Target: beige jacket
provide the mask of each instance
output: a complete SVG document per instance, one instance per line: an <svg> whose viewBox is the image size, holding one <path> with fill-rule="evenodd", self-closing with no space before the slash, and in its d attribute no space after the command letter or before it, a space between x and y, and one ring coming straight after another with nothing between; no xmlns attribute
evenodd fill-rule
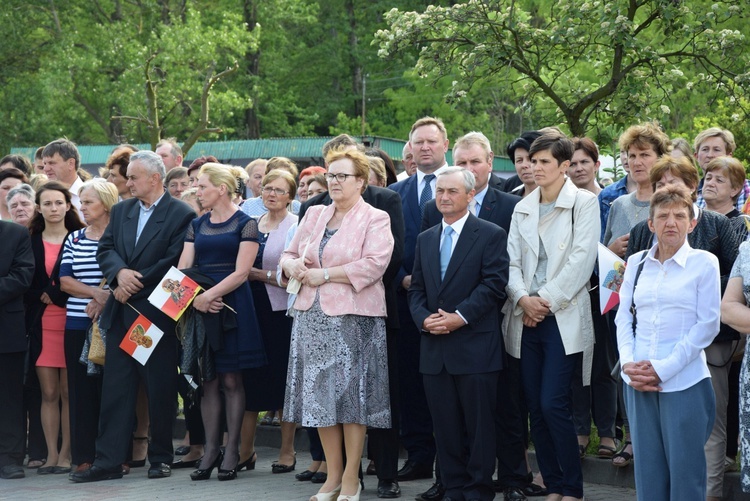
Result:
<svg viewBox="0 0 750 501"><path fill-rule="evenodd" d="M598 198L587 190L580 190L567 178L551 212L540 222L539 217L540 188L535 190L516 205L512 218L508 243L510 263L509 280L506 290L508 298L504 306L503 330L507 352L516 359L521 357L522 316L524 311L517 305L520 298L527 295L538 264L540 235L548 258L546 283L537 294L549 301L559 329L566 354L584 352L584 384L589 384L594 338L588 284L597 256L597 245L600 234Z"/></svg>

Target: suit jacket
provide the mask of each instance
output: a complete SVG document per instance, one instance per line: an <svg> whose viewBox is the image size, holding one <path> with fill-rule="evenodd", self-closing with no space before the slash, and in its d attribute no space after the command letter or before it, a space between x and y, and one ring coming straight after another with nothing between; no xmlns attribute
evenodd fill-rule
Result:
<svg viewBox="0 0 750 501"><path fill-rule="evenodd" d="M404 250L404 221L400 198L391 190L374 186L368 186L362 195L363 200L372 206L388 213L390 220L390 229L394 242L393 251L387 268L383 276L383 282L385 290L387 316L386 324L389 329L399 329L398 307L396 290L398 284L395 280L396 275L400 269ZM309 199L300 207L299 216L301 221L309 207L319 205L329 205L333 202L327 192Z"/></svg>
<svg viewBox="0 0 750 501"><path fill-rule="evenodd" d="M490 187L496 189L500 191L504 191L505 181L504 179L491 173L490 176L488 183Z"/></svg>
<svg viewBox="0 0 750 501"><path fill-rule="evenodd" d="M35 267L29 234L27 228L17 224L5 221L0 221L0 239L3 243L3 250L0 254L0 323L3 327L0 337L0 353L13 353L22 352L27 349L27 343L25 323L24 294L30 286Z"/></svg>
<svg viewBox="0 0 750 501"><path fill-rule="evenodd" d="M484 220L494 223L502 228L509 234L512 216L515 206L522 198L502 192L490 187L485 194L480 211L477 217ZM435 200L431 200L425 207L421 230L424 231L442 222L442 214L438 211Z"/></svg>
<svg viewBox="0 0 750 501"><path fill-rule="evenodd" d="M176 266L183 248L185 234L189 223L195 217L195 213L187 204L172 197L166 191L145 226L136 245L136 237L140 206L138 199L133 198L117 203L112 209L110 222L100 240L97 252L97 261L112 290L118 286L117 273L124 268L132 269L144 275L140 280L144 287L127 301L167 335L174 335L174 323L169 317L149 303L147 299L171 266ZM121 315L126 328L138 317L133 309L117 301L112 294L104 308L99 322L102 328L111 328L114 316Z"/></svg>
<svg viewBox="0 0 750 501"><path fill-rule="evenodd" d="M418 236L411 288L408 293L409 307L416 325L421 329L425 319L440 308L448 312L459 311L468 324L447 335L434 335L426 333L422 336L420 350L420 373L438 375L444 368L450 374L473 374L497 371L502 368L503 345L499 318L501 306L506 298L505 289L508 279L509 262L507 250L507 234L502 228L469 214L451 257L444 279L440 279L440 241L442 226L435 226Z"/></svg>
<svg viewBox="0 0 750 501"><path fill-rule="evenodd" d="M312 263L308 267L315 268L342 266L351 284L333 282L323 283L318 288L302 285L294 304L295 309L307 310L311 307L318 291L321 310L327 315L332 316L349 314L379 317L386 317L385 294L382 277L388 265L393 247L393 239L389 231L389 217L385 212L375 208L360 199L345 215L339 229L326 245L322 253L322 263L319 257L319 248L328 223L334 215L335 205L317 206L309 209L300 224L287 250L282 253L279 263L282 267L285 261L303 256Z"/></svg>
<svg viewBox="0 0 750 501"><path fill-rule="evenodd" d="M398 271L395 278L397 286L400 285L404 277L412 274L412 269L415 257L415 252L417 237L421 231L422 221L422 216L419 205L418 182L418 175L413 175L388 187L397 193L401 198L403 212L405 232L404 237L404 251L400 269Z"/></svg>

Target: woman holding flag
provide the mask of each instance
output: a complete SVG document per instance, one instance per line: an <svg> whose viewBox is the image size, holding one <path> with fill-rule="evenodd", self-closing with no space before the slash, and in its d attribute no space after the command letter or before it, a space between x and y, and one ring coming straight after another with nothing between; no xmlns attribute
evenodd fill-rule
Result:
<svg viewBox="0 0 750 501"><path fill-rule="evenodd" d="M191 474L192 480L208 480L215 466L219 468L218 480L235 480L239 454L240 431L245 408L245 395L241 370L265 365L266 358L247 279L259 247L257 222L244 214L231 200L242 181L237 168L207 162L201 169L198 178L197 195L200 202L209 212L194 220L188 228L186 239L178 267L182 269L192 267L216 281L216 285L197 296L193 302L193 307L203 313L218 313L225 305L237 312L237 328L224 333L222 349L210 352L214 357L218 377L202 382L203 394L201 402L201 410L206 436L205 452L199 469ZM225 395L228 439L224 455L220 453L221 429L221 407L219 379Z"/></svg>

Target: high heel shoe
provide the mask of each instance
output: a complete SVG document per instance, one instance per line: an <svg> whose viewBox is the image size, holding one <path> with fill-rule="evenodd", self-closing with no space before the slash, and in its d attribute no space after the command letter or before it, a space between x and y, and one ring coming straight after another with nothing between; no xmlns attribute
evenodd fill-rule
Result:
<svg viewBox="0 0 750 501"><path fill-rule="evenodd" d="M191 480L197 481L200 480L206 480L210 479L212 472L214 468L219 468L221 464L223 459L223 454L219 453L213 463L209 467L196 470L190 474Z"/></svg>
<svg viewBox="0 0 750 501"><path fill-rule="evenodd" d="M224 481L233 480L237 478L238 464L234 468L230 469L223 469L219 466L217 477L219 481ZM238 462L240 457L237 457Z"/></svg>
<svg viewBox="0 0 750 501"><path fill-rule="evenodd" d="M339 493L341 489L341 484L331 491L323 493L324 492L319 492L311 497L309 501L332 501L336 500Z"/></svg>
<svg viewBox="0 0 750 501"><path fill-rule="evenodd" d="M362 487L361 483L358 483L358 486L356 494L352 495L339 495L337 499L337 501L359 501L361 492L362 491Z"/></svg>
<svg viewBox="0 0 750 501"><path fill-rule="evenodd" d="M257 457L257 453L254 451L252 455L246 461L242 462L237 465L237 471L248 470L254 470L255 468Z"/></svg>

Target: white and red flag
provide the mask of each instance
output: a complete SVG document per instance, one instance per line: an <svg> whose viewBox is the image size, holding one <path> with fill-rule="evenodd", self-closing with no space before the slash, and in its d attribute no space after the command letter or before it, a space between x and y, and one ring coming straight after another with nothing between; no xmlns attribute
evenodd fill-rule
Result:
<svg viewBox="0 0 750 501"><path fill-rule="evenodd" d="M619 304L619 291L622 283L626 265L625 261L619 257L600 242L598 248L599 278L600 304L602 314L604 314Z"/></svg>

